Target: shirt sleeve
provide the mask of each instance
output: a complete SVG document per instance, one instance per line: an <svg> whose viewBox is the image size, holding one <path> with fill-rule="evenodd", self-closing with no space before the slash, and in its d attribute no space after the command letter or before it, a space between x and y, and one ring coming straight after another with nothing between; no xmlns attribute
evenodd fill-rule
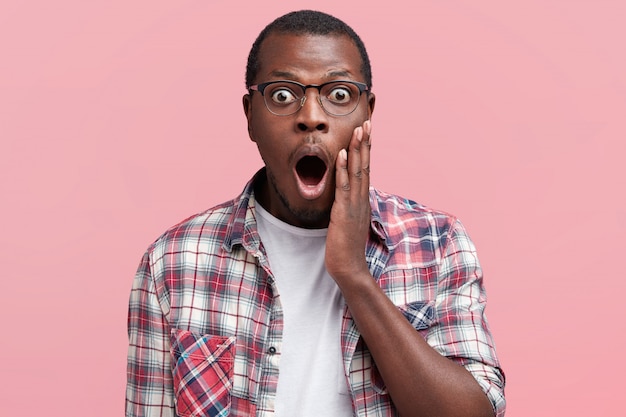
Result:
<svg viewBox="0 0 626 417"><path fill-rule="evenodd" d="M485 314L486 295L483 283L483 276L474 245L458 219L450 230L440 266L438 280L438 290L435 303L436 313L436 323L427 336L428 343L443 355L465 367L475 378L491 402L497 417L504 416L506 404L504 394L505 377L496 355L495 346Z"/></svg>
<svg viewBox="0 0 626 417"><path fill-rule="evenodd" d="M170 365L170 348L169 325L166 318L169 310L165 296L162 303L159 297L159 289L155 282L152 272L149 253L146 253L143 257L133 282L129 303L128 322L129 348L128 352L127 373L126 401L125 405L126 417L166 417L175 416L172 377Z"/></svg>

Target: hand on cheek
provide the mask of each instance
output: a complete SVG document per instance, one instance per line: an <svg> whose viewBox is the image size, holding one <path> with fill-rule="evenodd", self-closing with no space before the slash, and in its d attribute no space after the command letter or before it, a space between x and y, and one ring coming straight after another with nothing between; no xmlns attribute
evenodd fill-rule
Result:
<svg viewBox="0 0 626 417"><path fill-rule="evenodd" d="M340 286L351 279L358 279L365 274L369 275L369 271L365 256L365 247L369 233L370 221L369 185L371 134L371 124L369 120L354 129L348 148L341 151L336 162L336 180L335 199L331 212L326 248L326 267L329 273Z"/></svg>

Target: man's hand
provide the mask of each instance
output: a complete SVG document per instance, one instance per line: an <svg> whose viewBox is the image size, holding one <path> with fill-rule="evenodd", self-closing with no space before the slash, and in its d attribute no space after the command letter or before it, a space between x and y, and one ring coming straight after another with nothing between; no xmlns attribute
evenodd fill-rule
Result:
<svg viewBox="0 0 626 417"><path fill-rule="evenodd" d="M412 326L371 277L365 256L365 248L370 228L369 175L371 124L367 121L355 129L347 150L342 150L336 161L336 180L335 201L332 207L326 245L326 268L341 290L354 321L373 358L400 415L407 416L419 415L462 416L494 416L491 404L472 375L465 369L434 350Z"/></svg>
<svg viewBox="0 0 626 417"><path fill-rule="evenodd" d="M371 121L367 120L360 126L355 128L347 150L343 149L338 156L336 162L336 182L335 199L331 212L327 238L325 260L327 270L340 287L352 279L359 279L365 274L369 275L369 271L365 256L365 248L369 232L371 215L369 199L370 147Z"/></svg>

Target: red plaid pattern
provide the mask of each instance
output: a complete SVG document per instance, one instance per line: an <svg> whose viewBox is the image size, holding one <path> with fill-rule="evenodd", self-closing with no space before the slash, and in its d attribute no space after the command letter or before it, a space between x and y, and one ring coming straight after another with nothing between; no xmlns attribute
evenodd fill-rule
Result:
<svg viewBox="0 0 626 417"><path fill-rule="evenodd" d="M273 416L279 369L283 316L279 295L256 226L252 180L238 198L190 218L167 231L146 251L135 278L129 304L129 343L126 417L213 416ZM468 369L488 396L498 417L505 415L504 381L484 312L486 300L481 269L472 243L459 221L448 214L432 210L411 201L383 193L372 188L370 194L372 213L372 233L365 252L370 270L381 288L434 349ZM370 355L346 308L342 325L342 345L345 373L351 393L355 417L389 417L398 415Z"/></svg>
<svg viewBox="0 0 626 417"><path fill-rule="evenodd" d="M171 352L173 360L173 380L176 391L175 401L177 414L181 416L227 416L230 410L234 357L233 351L234 337L227 338L223 337L198 335L188 331L172 330Z"/></svg>

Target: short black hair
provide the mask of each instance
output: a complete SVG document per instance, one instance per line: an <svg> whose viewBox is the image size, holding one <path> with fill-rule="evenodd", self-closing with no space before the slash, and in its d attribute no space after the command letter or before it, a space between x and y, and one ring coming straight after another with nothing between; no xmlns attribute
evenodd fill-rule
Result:
<svg viewBox="0 0 626 417"><path fill-rule="evenodd" d="M245 78L246 88L253 84L256 77L259 66L259 53L261 45L267 36L274 33L301 35L309 34L316 35L345 35L352 39L360 54L362 62L361 71L367 85L371 88L372 84L371 64L364 44L360 38L353 29L344 22L337 18L328 14L319 11L307 10L301 10L288 13L276 19L264 28L260 33L253 44L248 57Z"/></svg>

